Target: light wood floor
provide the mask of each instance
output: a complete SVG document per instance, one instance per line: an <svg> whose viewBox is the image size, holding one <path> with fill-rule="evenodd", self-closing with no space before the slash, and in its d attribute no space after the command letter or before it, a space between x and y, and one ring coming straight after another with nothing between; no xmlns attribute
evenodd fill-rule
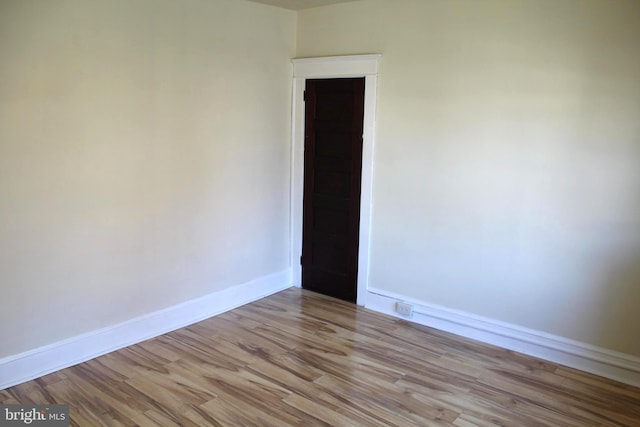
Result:
<svg viewBox="0 0 640 427"><path fill-rule="evenodd" d="M640 389L399 320L326 297L293 288L191 326L17 386L0 391L0 403L70 403L72 425L84 426L183 425L261 426L310 425L352 426L358 425L485 426L640 426Z"/></svg>

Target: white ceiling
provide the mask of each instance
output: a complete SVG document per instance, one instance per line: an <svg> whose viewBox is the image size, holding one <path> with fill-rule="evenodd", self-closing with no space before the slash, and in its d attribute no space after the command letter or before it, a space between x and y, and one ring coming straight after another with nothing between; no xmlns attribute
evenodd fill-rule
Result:
<svg viewBox="0 0 640 427"><path fill-rule="evenodd" d="M359 0L248 0L254 2L266 4L288 9L293 10L299 10L322 6L334 4L339 3L343 3L355 1Z"/></svg>

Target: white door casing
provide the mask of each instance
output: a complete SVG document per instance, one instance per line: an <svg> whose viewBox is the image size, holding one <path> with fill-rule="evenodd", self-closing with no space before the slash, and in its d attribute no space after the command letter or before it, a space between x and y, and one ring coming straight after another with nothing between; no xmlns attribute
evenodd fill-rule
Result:
<svg viewBox="0 0 640 427"><path fill-rule="evenodd" d="M304 157L304 134L305 116L304 93L306 79L365 77L365 83L361 189L360 223L357 286L357 305L365 306L368 286L372 203L376 101L377 76L380 54L306 58L293 59L292 124L291 183L291 224L290 222L292 282L295 286L301 287L301 267L300 260L302 252Z"/></svg>

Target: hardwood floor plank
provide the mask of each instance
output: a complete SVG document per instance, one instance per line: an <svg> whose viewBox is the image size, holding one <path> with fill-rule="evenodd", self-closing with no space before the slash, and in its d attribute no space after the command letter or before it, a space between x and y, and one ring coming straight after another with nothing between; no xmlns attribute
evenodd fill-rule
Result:
<svg viewBox="0 0 640 427"><path fill-rule="evenodd" d="M210 417L213 418L218 425L225 426L252 426L256 425L271 426L276 426L278 421L267 414L262 414L258 415L254 414L250 407L246 407L242 404L237 406L233 404L233 399L225 398L226 399L215 400L208 402L200 408Z"/></svg>
<svg viewBox="0 0 640 427"><path fill-rule="evenodd" d="M218 419L220 413L224 414L224 419L240 419L240 424L224 424L228 425L304 425L309 415L283 404L283 400L292 395L290 391L276 383L245 370L233 372L220 369L206 375L218 397L207 402L199 407L208 412L213 418Z"/></svg>
<svg viewBox="0 0 640 427"><path fill-rule="evenodd" d="M408 425L445 418L455 419L459 414L447 411L442 408L423 405L413 395L406 393L402 388L395 385L390 385L385 387L373 386L369 383L352 378L351 381L327 375L314 382L319 385L330 395L342 401L346 405L354 406L363 412L372 414L395 425Z"/></svg>
<svg viewBox="0 0 640 427"><path fill-rule="evenodd" d="M361 425L489 427L502 426L615 426L640 427L640 389L623 384L380 314L341 301L293 288L212 318L0 392L0 403L69 403L72 426L357 426Z"/></svg>
<svg viewBox="0 0 640 427"><path fill-rule="evenodd" d="M514 396L530 405L542 405L551 412L558 414L557 417L569 417L577 421L577 426L591 419L613 425L632 425L633 420L629 418L629 414L640 419L640 412L638 407L623 397L600 393L585 393L577 387L567 387L567 383L557 374L550 374L542 371L532 375L525 375L519 372L511 372L507 370L491 369L491 375L487 374L480 378L476 387L482 386L489 387L501 391L506 389ZM595 413L592 408L598 408ZM629 403L628 407L625 402Z"/></svg>
<svg viewBox="0 0 640 427"><path fill-rule="evenodd" d="M505 421L491 420L481 418L476 416L463 413L453 422L453 425L459 427L503 427L516 426L515 422L510 424L510 423Z"/></svg>
<svg viewBox="0 0 640 427"><path fill-rule="evenodd" d="M314 418L311 423L332 426L342 426L365 425L371 423L371 418L363 416L354 411L345 411L349 414L346 415L315 401L315 399L311 399L295 394L293 394L284 399L285 403Z"/></svg>
<svg viewBox="0 0 640 427"><path fill-rule="evenodd" d="M0 404L20 404L20 401L18 400L6 390L0 390Z"/></svg>
<svg viewBox="0 0 640 427"><path fill-rule="evenodd" d="M154 410L150 410L143 413L135 415L131 420L137 425L143 427L157 427L155 426L178 427L184 425L184 423L177 423L173 420L167 417L163 414Z"/></svg>
<svg viewBox="0 0 640 427"><path fill-rule="evenodd" d="M84 391L82 388L82 383L72 379L67 379L46 387L54 398L54 402L37 402L40 403L49 403L70 404L70 424L74 426L99 426L108 425L107 405L99 400L99 396L91 394L91 390ZM74 368L68 368L63 371L68 371ZM120 404L124 405L127 403L123 402Z"/></svg>

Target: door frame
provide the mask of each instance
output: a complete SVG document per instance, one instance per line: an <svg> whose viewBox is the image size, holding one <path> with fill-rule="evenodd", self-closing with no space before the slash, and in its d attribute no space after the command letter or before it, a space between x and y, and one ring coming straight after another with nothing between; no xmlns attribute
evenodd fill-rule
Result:
<svg viewBox="0 0 640 427"><path fill-rule="evenodd" d="M301 287L302 268L300 262L302 253L304 166L304 137L305 111L304 94L306 79L365 77L363 136L361 188L357 286L357 295L356 304L364 306L368 289L373 179L377 77L380 54L304 58L293 59L292 121L291 140L291 178L290 237L292 280L294 286Z"/></svg>

